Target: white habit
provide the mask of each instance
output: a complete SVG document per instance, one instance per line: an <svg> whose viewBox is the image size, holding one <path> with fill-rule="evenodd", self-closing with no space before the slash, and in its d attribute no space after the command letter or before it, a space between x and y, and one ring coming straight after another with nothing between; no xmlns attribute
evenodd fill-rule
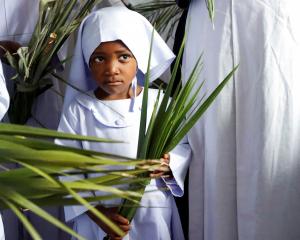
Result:
<svg viewBox="0 0 300 240"><path fill-rule="evenodd" d="M56 141L60 144L86 149L115 154L132 158L136 158L139 130L139 125L142 101L142 93L136 98L135 103L138 111L130 111L131 99L104 101L82 94L76 97L64 113L59 126L59 131L78 134L125 141L126 143L111 144L107 143L99 143L71 141ZM170 154L170 164L175 180L170 181L165 183L162 179L152 180L148 186L141 202L142 208L139 208L133 220L131 229L128 235L123 238L125 240L172 240L183 240L184 238L176 205L172 195L179 196L183 196L183 183L188 164L190 149L187 143L181 142ZM73 221L73 229L88 240L102 240L105 235L101 228L97 225L85 214L86 210L83 206L73 206L65 208L66 221ZM157 91L152 89L149 92L148 121L150 118L157 95ZM105 204L119 205L122 202L118 199L116 200L105 201ZM167 185L170 190L159 190ZM92 96L92 91L88 93Z"/></svg>
<svg viewBox="0 0 300 240"><path fill-rule="evenodd" d="M147 70L147 64L153 26L141 15L122 7L111 7L102 9L91 14L84 20L80 27L70 74L70 83L85 91L89 91L89 96L82 94L78 96L78 92L71 88L67 88L64 106L64 112L59 127L59 131L123 140L129 144L100 144L83 142L57 141L62 144L72 145L81 148L107 152L133 158L136 158L142 94L137 97L123 100L102 101L95 98L93 91L97 86L92 78L89 67L89 59L94 50L103 42L121 40L133 54L137 62L137 78L142 79ZM158 191L144 193L142 204L147 207L138 210L132 224L132 228L129 233L124 239L139 240L169 240L173 239L182 240L183 236L180 221L175 203L172 194L179 196L183 194L183 181L188 164L190 149L186 143L181 143L170 155L171 162L170 166L173 172L175 180L166 184L171 191L160 191L158 187L166 185L162 180L152 180L147 190L154 189ZM89 240L102 240L104 233L85 213L86 209L79 206L65 207L66 221L74 221L74 229ZM168 68L175 56L158 34L154 32L152 55L150 66L150 81L158 77ZM157 92L152 89L149 93L149 101L148 116L150 118ZM120 201L113 201L109 203L120 203Z"/></svg>
<svg viewBox="0 0 300 240"><path fill-rule="evenodd" d="M193 156L190 168L190 240L296 240L300 239L300 98L300 18L298 1L287 0L215 0L215 15L214 30L209 18L204 0L191 0L187 22L187 41L183 67L183 72L186 80L199 55L203 52L204 69L199 79L199 83L204 79L206 80L204 88L207 93L211 92L233 67L239 63L239 69L212 106L189 134L188 138L192 148Z"/></svg>

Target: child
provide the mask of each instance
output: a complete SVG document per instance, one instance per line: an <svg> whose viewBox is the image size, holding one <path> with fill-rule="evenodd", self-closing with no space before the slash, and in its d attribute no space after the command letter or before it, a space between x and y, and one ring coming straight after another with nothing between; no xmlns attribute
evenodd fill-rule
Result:
<svg viewBox="0 0 300 240"><path fill-rule="evenodd" d="M139 14L122 7L109 7L90 14L83 22L80 28L71 71L71 84L83 90L91 90L84 94L79 94L74 98L76 91L71 88L67 89L65 100L65 107L59 127L60 131L85 135L89 135L113 139L120 139L127 142L110 144L105 143L58 141L59 143L85 149L90 149L135 158L137 150L140 117L143 94L143 88L137 84L146 72L152 32L154 28L146 19ZM172 179L160 178L153 179L147 187L141 202L143 208L139 208L130 226L127 219L117 214L116 208L105 207L105 204L118 206L122 200L112 200L99 203L98 208L119 225L127 234L123 239L139 240L144 239L161 240L176 239L180 240L184 239L176 206L172 194L180 197L183 193L183 180L187 168L190 150L187 144L180 144L168 156L164 156L165 162L169 162ZM88 240L102 240L107 233L113 239L122 239L117 236L83 207L79 206L65 207L66 221L73 221L73 229ZM159 35L155 32L152 51L150 80L157 78L167 69L174 57L172 53ZM151 89L149 93L149 108L148 117L150 117L158 91ZM169 190L158 190L166 186ZM157 171L156 176L160 176L163 174Z"/></svg>

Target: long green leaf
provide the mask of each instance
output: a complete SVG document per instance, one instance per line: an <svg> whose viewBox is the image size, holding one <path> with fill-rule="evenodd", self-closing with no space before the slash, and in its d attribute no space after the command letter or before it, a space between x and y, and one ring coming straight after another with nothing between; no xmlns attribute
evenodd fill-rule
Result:
<svg viewBox="0 0 300 240"><path fill-rule="evenodd" d="M17 216L27 230L31 237L35 240L42 240L41 236L39 234L35 229L30 222L22 213L13 203L7 200L2 198L2 201L7 205L9 209L11 209L13 213Z"/></svg>
<svg viewBox="0 0 300 240"><path fill-rule="evenodd" d="M214 1L216 0L205 0L206 2L207 7L209 15L210 18L212 22L214 21L215 11L215 5Z"/></svg>
<svg viewBox="0 0 300 240"><path fill-rule="evenodd" d="M226 84L231 78L236 70L237 70L238 66L236 66L226 77L210 95L205 101L199 108L189 119L179 132L173 139L171 143L167 146L166 145L165 151L169 151L174 148L187 133L194 125L208 108L212 103L224 87Z"/></svg>
<svg viewBox="0 0 300 240"><path fill-rule="evenodd" d="M49 138L49 137L53 138L62 139L83 140L93 141L98 142L118 142L120 143L121 141L110 140L106 139L102 139L97 137L83 136L66 133L62 132L58 132L53 130L38 128L32 127L28 127L24 128L23 126L15 124L12 124L0 123L0 134L6 134L13 135L11 134L19 135L35 137L44 137Z"/></svg>
<svg viewBox="0 0 300 240"><path fill-rule="evenodd" d="M138 148L137 157L140 158L144 158L146 154L146 150L147 149L143 148L142 143L144 142L146 134L147 115L148 101L148 92L150 75L150 71L151 59L152 53L153 41L155 30L155 28L153 28L151 39L151 43L150 45L148 63L147 68L147 72L145 78L144 90L143 94L142 105L141 115L139 133Z"/></svg>
<svg viewBox="0 0 300 240"><path fill-rule="evenodd" d="M3 196L12 201L16 204L23 208L28 209L40 216L42 218L50 222L57 227L77 238L80 240L85 240L82 237L55 218L42 209L32 202L25 198L21 195L11 189L8 188L0 183L0 191Z"/></svg>
<svg viewBox="0 0 300 240"><path fill-rule="evenodd" d="M104 223L116 233L121 236L124 236L124 234L122 230L113 222L103 214L90 205L87 201L74 192L70 187L69 189L66 185L66 187L74 198L81 204L87 208L90 211Z"/></svg>

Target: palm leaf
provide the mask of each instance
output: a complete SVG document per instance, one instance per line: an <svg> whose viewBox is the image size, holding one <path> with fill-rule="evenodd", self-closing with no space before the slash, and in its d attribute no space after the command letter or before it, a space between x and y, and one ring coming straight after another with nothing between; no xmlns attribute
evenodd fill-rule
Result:
<svg viewBox="0 0 300 240"><path fill-rule="evenodd" d="M167 41L171 38L177 24L181 15L182 11L181 9L177 7L175 1L169 1L161 0L159 1L150 1L132 6L129 7L132 9L140 13L146 17L152 24L156 24L156 28L158 32L162 34L165 33L164 35L166 36L166 41ZM165 30L168 29L167 31Z"/></svg>
<svg viewBox="0 0 300 240"><path fill-rule="evenodd" d="M145 78L144 91L143 93L142 106L140 123L139 136L137 154L138 159L139 158L143 158L147 153L147 143L145 146L144 143L145 141L147 136L146 135L147 113L148 97L148 93L150 74L150 67L152 52L153 43L154 31L154 27L153 29L151 38L151 42L147 67L147 72ZM136 208L128 208L128 206L132 205L132 201L129 200L125 200L119 208L119 213L126 218L131 221L136 211ZM136 191L142 195L144 192L144 187L139 186L138 190ZM137 184L134 184L133 187L137 187ZM141 198L138 198L139 202ZM145 181L145 185L147 184Z"/></svg>
<svg viewBox="0 0 300 240"><path fill-rule="evenodd" d="M79 239L83 240L83 238L76 233L65 225L42 209L35 204L12 189L9 188L0 183L0 185L1 197L13 203L22 208L26 208L31 210L31 211L35 213L42 218L50 222L54 225L60 228L73 236L77 237ZM34 234L35 235L31 235L34 239L40 239L38 238L34 238L35 237L39 237ZM31 233L35 233L32 229L28 232ZM28 228L28 225L24 225L27 226Z"/></svg>
<svg viewBox="0 0 300 240"><path fill-rule="evenodd" d="M165 0L156 0L154 1L147 1L147 2L134 5L128 5L127 7L144 15L152 24L156 24L156 28L158 32L164 36L167 42L174 34L177 25L181 15L183 11L177 6L175 1ZM215 0L205 0L207 9L208 11L209 17L213 24L215 13Z"/></svg>
<svg viewBox="0 0 300 240"><path fill-rule="evenodd" d="M195 91L194 88L199 78L199 74L202 68L201 55L199 58L189 78L183 88L176 90L172 100L170 101L171 90L179 63L179 59L182 55L184 46L184 40L180 49L178 58L175 64L175 69L172 73L171 81L166 90L158 110L154 108L151 121L147 129L145 129L146 121L147 117L146 114L147 104L143 105L141 120L140 136L139 141L138 156L151 159L159 159L165 153L167 153L173 149L184 137L213 102L229 80L230 80L237 68L236 66L234 68L209 96L204 102L196 103L196 100L203 85L203 82ZM133 206L131 200L125 200L120 208L119 213L131 221L135 214L137 208ZM144 186L139 188L138 191L141 195L144 193L146 185L149 184L150 180L145 180ZM147 78L143 99L146 104L148 101L147 96L148 87ZM135 200L140 201L141 197ZM158 98L156 102L159 102L159 95ZM109 239L107 236L105 239Z"/></svg>
<svg viewBox="0 0 300 240"><path fill-rule="evenodd" d="M35 229L30 222L25 216L19 209L16 205L9 201L5 199L3 199L4 204L16 215L27 230L32 237L33 239L38 240L42 240L41 236L39 234Z"/></svg>
<svg viewBox="0 0 300 240"><path fill-rule="evenodd" d="M131 188L126 190L117 188L116 185L125 185L129 183L135 182L136 184L144 182L145 178L139 179L137 176L150 168L152 164L158 164L153 161L149 162L148 166L144 165L141 167L137 166L145 161L135 161L123 158L119 156L112 156L91 151L76 149L69 147L58 146L51 142L47 142L41 138L63 138L67 139L104 142L115 142L111 140L72 135L49 130L9 124L0 124L0 164L15 163L19 164L20 168L16 169L5 168L5 171L0 172L0 208L3 209L9 208L18 216L33 239L40 239L39 235L19 209L28 209L68 233L80 239L80 236L56 219L44 211L40 206L57 205L83 204L95 214L110 225L112 229L121 234L121 231L114 224L109 222L104 216L91 206L88 202L95 202L101 200L116 198L125 198L138 205L135 199L140 198L140 194L135 192L135 189ZM103 192L103 196L95 196L81 197L78 193L87 193L94 190ZM101 173L101 176L84 179L78 177L91 173ZM108 170L107 167L113 165L120 167L113 170ZM135 169L123 169L127 166L138 167ZM68 180L58 180L68 175Z"/></svg>
<svg viewBox="0 0 300 240"><path fill-rule="evenodd" d="M212 22L214 21L215 11L215 3L214 1L216 0L204 0L206 1L206 5L208 10L209 16Z"/></svg>
<svg viewBox="0 0 300 240"><path fill-rule="evenodd" d="M78 0L40 0L39 9L39 17L30 41L27 46L19 49L17 54L13 55L6 54L8 63L14 68L17 73L14 82L16 90L10 104L10 108L8 113L11 123L25 124L27 120L31 117L31 108L37 96L52 86L49 76L57 67L51 67L51 62L67 39L78 27L83 19L95 5L101 2L101 0L83 0L78 4ZM44 79L48 79L46 85Z"/></svg>

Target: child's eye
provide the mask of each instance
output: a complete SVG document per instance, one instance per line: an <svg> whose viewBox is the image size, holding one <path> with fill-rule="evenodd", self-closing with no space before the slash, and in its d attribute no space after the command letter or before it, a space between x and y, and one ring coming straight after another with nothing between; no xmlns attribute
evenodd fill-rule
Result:
<svg viewBox="0 0 300 240"><path fill-rule="evenodd" d="M126 61L127 60L131 57L129 54L124 54L120 56L120 60Z"/></svg>
<svg viewBox="0 0 300 240"><path fill-rule="evenodd" d="M95 58L94 56L94 61L95 63L99 63L103 62L104 58L101 56L96 56Z"/></svg>

